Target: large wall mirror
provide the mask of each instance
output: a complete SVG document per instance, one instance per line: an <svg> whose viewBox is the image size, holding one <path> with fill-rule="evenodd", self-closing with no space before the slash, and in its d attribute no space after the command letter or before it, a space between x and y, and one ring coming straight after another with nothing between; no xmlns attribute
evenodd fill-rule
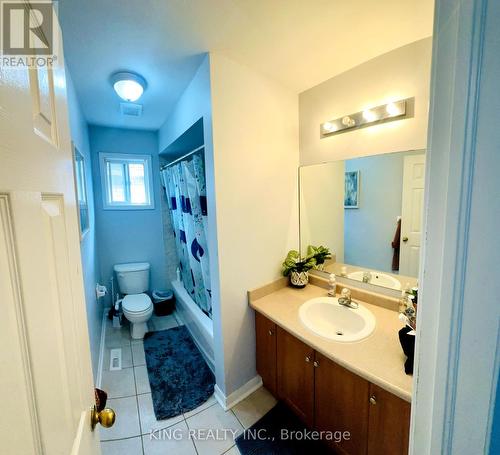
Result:
<svg viewBox="0 0 500 455"><path fill-rule="evenodd" d="M305 257L308 245L328 247L332 253L332 259L324 264L321 274L334 273L345 278L396 290L404 289L408 285L412 287L416 285L418 275L421 239L425 172L425 151L409 151L376 155L300 167L300 252Z"/></svg>

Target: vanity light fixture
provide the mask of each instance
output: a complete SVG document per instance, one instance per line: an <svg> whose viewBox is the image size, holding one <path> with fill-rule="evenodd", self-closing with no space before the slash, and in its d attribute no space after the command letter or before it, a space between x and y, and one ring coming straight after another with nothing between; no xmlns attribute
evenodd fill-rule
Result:
<svg viewBox="0 0 500 455"><path fill-rule="evenodd" d="M339 118L325 122L320 125L320 137L323 138L335 134L345 132L352 129L364 127L395 120L406 118L408 115L407 103L414 100L412 98L392 102L367 109L358 113L343 116Z"/></svg>
<svg viewBox="0 0 500 455"><path fill-rule="evenodd" d="M333 125L335 124L329 122L325 122L322 126L324 130L331 133L336 131L337 129L336 125Z"/></svg>
<svg viewBox="0 0 500 455"><path fill-rule="evenodd" d="M129 72L116 72L111 77L111 82L115 91L119 97L128 102L133 102L139 99L142 95L146 87L146 82L144 78L137 74Z"/></svg>
<svg viewBox="0 0 500 455"><path fill-rule="evenodd" d="M378 119L375 113L370 109L366 109L368 110L363 111L363 117L366 122L372 122Z"/></svg>

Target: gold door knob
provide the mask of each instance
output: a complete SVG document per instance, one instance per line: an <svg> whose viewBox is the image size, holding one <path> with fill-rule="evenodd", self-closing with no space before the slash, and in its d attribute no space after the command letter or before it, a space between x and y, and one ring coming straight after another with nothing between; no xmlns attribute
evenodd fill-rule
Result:
<svg viewBox="0 0 500 455"><path fill-rule="evenodd" d="M403 242L406 242L410 239L408 237L404 236L402 239Z"/></svg>
<svg viewBox="0 0 500 455"><path fill-rule="evenodd" d="M116 417L115 411L109 408L106 408L99 412L98 413L97 408L95 404L91 410L91 429L94 430L97 423L100 423L103 427L107 428L112 427L115 421Z"/></svg>
<svg viewBox="0 0 500 455"><path fill-rule="evenodd" d="M376 397L373 395L372 395L369 400L372 405L376 405L377 403Z"/></svg>

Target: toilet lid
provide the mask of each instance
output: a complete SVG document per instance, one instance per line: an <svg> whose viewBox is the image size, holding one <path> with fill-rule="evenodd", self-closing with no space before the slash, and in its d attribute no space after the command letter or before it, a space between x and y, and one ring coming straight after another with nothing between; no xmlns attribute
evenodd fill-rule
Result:
<svg viewBox="0 0 500 455"><path fill-rule="evenodd" d="M140 294L134 294L125 296L122 302L122 305L125 310L129 312L136 312L134 313L146 311L151 305L151 300L148 295L142 293Z"/></svg>

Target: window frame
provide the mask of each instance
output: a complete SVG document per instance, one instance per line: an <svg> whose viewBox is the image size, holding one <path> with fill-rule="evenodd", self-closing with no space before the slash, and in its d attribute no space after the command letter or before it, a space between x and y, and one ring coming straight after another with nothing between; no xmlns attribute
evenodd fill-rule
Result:
<svg viewBox="0 0 500 455"><path fill-rule="evenodd" d="M100 152L99 157L101 180L101 190L104 210L153 210L155 207L154 199L155 195L154 191L152 169L152 156L144 154L128 154L104 152ZM149 203L143 204L132 204L130 201L130 179L125 176L125 181L124 188L127 199L123 202L111 202L111 181L108 174L107 163L121 163L125 167L128 176L128 164L139 163L144 164L144 173L145 193Z"/></svg>

